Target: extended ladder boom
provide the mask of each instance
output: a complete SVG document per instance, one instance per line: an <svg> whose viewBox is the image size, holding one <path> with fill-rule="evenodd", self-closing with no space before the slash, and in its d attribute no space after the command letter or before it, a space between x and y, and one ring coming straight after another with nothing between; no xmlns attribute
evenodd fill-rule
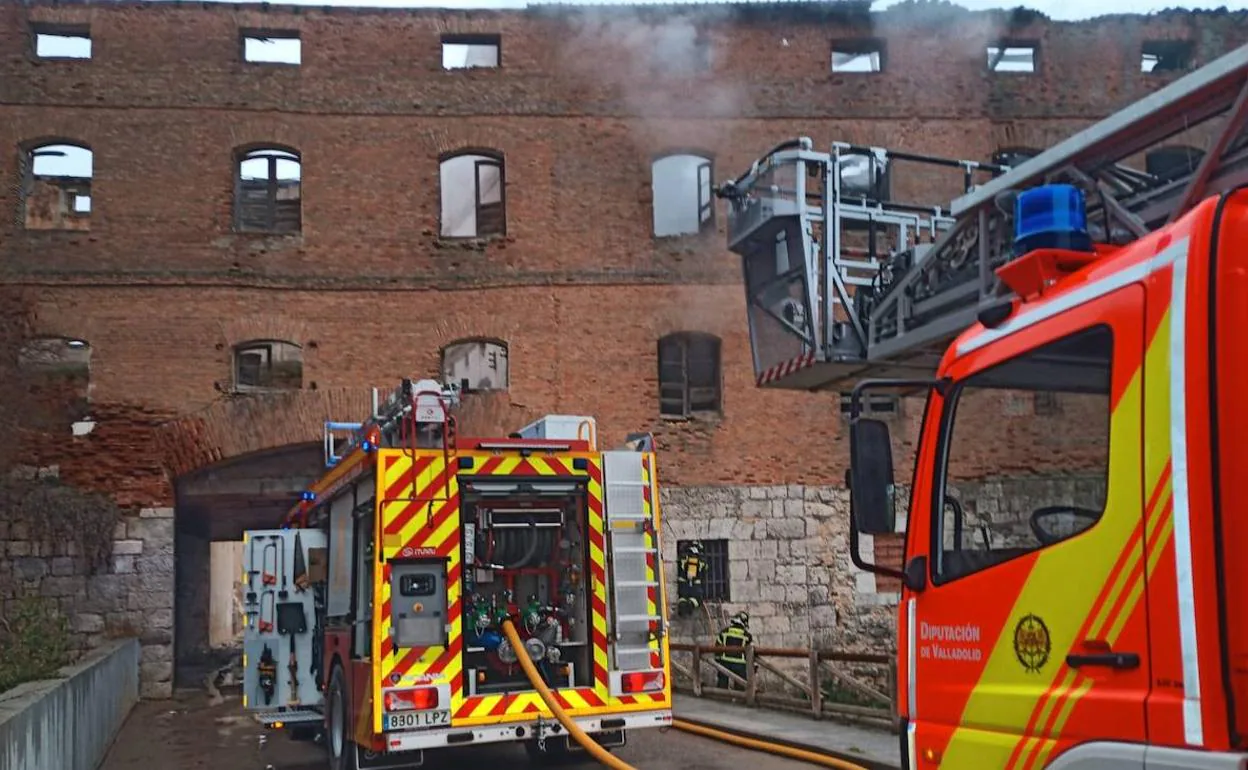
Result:
<svg viewBox="0 0 1248 770"><path fill-rule="evenodd" d="M975 321L979 310L1009 295L994 271L1012 258L1013 195L1023 189L1054 182L1075 184L1087 195L1089 228L1094 241L1123 245L1170 223L1205 197L1248 182L1248 46L1243 46L1015 167L971 161L943 159L833 142L830 152L818 152L809 138L801 138L776 146L739 178L721 185L715 193L729 201L729 247L742 258L757 385L804 390L848 390L860 377L929 376L952 339ZM893 173L902 161L956 172L963 193L947 207L898 202L891 183L910 181ZM1205 148L1178 171L1149 173L1130 166L1134 158L1183 133Z"/></svg>

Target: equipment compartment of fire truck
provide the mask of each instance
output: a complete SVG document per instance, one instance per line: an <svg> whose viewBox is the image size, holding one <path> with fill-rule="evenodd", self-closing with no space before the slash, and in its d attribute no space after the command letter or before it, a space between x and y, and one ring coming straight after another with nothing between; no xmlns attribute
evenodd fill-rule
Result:
<svg viewBox="0 0 1248 770"><path fill-rule="evenodd" d="M323 723L332 767L412 767L423 763L424 751L486 742L521 741L534 756L547 757L578 749L558 719L568 719L604 748L623 745L628 730L671 725L669 667L659 537L658 488L652 438L633 434L622 450L600 451L592 417L550 415L502 439L458 437L453 413L461 393L429 380L405 381L382 403L374 392L373 415L361 423L327 422L324 443L327 471L291 509L279 530L248 533L248 575L255 571L258 596L246 635L248 707L268 726ZM292 660L314 662L315 679L298 679L298 701L280 679ZM528 658L562 714L555 714L525 674L519 655ZM310 590L283 589L287 569ZM278 651L276 641L291 645L282 629L292 633L294 654ZM304 623L287 607L301 601ZM522 649L513 648L506 633L514 629ZM302 578L303 560L318 567ZM300 562L296 541L307 551Z"/></svg>
<svg viewBox="0 0 1248 770"><path fill-rule="evenodd" d="M499 618L519 612L519 630L529 655L551 688L592 685L588 627L591 621L584 590L584 576L589 573L588 509L583 503L587 492L582 481L546 489L536 487L491 491L488 482L464 482L462 488L464 562L474 566L465 578L465 591L469 593L466 624L465 666L470 695L530 688L514 652L499 628Z"/></svg>
<svg viewBox="0 0 1248 770"><path fill-rule="evenodd" d="M266 713L272 720L292 723L315 721L318 716L307 709L320 706L323 699L319 684L319 657L321 642L314 633L323 603L322 579L326 538L323 532L313 530L264 530L247 532L244 542L243 604L244 618L244 670L243 693L245 706Z"/></svg>

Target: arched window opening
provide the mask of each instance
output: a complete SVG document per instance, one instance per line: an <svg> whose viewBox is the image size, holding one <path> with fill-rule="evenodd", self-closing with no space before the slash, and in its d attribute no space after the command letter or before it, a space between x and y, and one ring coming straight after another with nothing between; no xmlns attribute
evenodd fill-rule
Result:
<svg viewBox="0 0 1248 770"><path fill-rule="evenodd" d="M291 342L276 340L254 340L235 345L233 366L235 387L240 390L258 389L265 390L297 390L302 388L303 380L302 348Z"/></svg>
<svg viewBox="0 0 1248 770"><path fill-rule="evenodd" d="M709 158L692 154L674 154L657 159L652 164L652 197L654 236L663 237L697 234L714 225L713 164Z"/></svg>
<svg viewBox="0 0 1248 770"><path fill-rule="evenodd" d="M24 222L26 229L47 230L89 230L92 202L93 152L83 146L61 143L52 143L34 147L22 153L22 165Z"/></svg>
<svg viewBox="0 0 1248 770"><path fill-rule="evenodd" d="M235 225L238 230L247 232L297 233L301 231L301 158L296 152L271 147L251 150L239 155L236 167Z"/></svg>
<svg viewBox="0 0 1248 770"><path fill-rule="evenodd" d="M699 412L718 412L722 404L722 383L721 342L719 338L706 333L680 332L659 339L658 348L660 415L668 417L687 417Z"/></svg>
<svg viewBox="0 0 1248 770"><path fill-rule="evenodd" d="M443 159L440 165L440 195L441 199L440 232L444 238L479 238L504 235L506 230L505 193L505 173L504 160L500 154L485 154L466 152Z"/></svg>
<svg viewBox="0 0 1248 770"><path fill-rule="evenodd" d="M508 347L505 342L494 340L474 339L449 343L441 352L441 369L444 382L458 386L463 394L475 391L504 390L509 389L509 362Z"/></svg>

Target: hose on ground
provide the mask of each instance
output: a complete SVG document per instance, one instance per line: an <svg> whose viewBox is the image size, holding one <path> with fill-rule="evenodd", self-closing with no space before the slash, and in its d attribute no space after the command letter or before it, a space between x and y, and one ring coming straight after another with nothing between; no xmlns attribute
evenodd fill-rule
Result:
<svg viewBox="0 0 1248 770"><path fill-rule="evenodd" d="M636 770L598 745L579 727L559 704L538 673L510 619L505 619L502 624L502 631L515 653L524 673L552 713L575 740L592 756L604 765L615 770ZM840 770L867 770L864 766L818 753L749 738L687 722L675 718L672 724L676 729L766 753L774 754Z"/></svg>
<svg viewBox="0 0 1248 770"><path fill-rule="evenodd" d="M511 620L507 619L502 622L502 631L513 649L526 676L553 714L568 732L591 756L604 765L615 770L637 770L609 753L590 738L572 719L559 704L538 673L525 648Z"/></svg>
<svg viewBox="0 0 1248 770"><path fill-rule="evenodd" d="M740 736L673 718L673 727L680 730L766 753L774 754L841 770L868 770L863 766L822 754Z"/></svg>

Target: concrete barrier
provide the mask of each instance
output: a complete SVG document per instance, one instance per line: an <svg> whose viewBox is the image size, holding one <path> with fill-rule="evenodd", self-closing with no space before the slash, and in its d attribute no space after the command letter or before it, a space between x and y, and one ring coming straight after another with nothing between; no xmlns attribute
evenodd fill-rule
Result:
<svg viewBox="0 0 1248 770"><path fill-rule="evenodd" d="M89 653L77 663L60 669L60 678L26 683L0 695L0 770L97 770L139 695L140 644L136 638L111 642Z"/></svg>

